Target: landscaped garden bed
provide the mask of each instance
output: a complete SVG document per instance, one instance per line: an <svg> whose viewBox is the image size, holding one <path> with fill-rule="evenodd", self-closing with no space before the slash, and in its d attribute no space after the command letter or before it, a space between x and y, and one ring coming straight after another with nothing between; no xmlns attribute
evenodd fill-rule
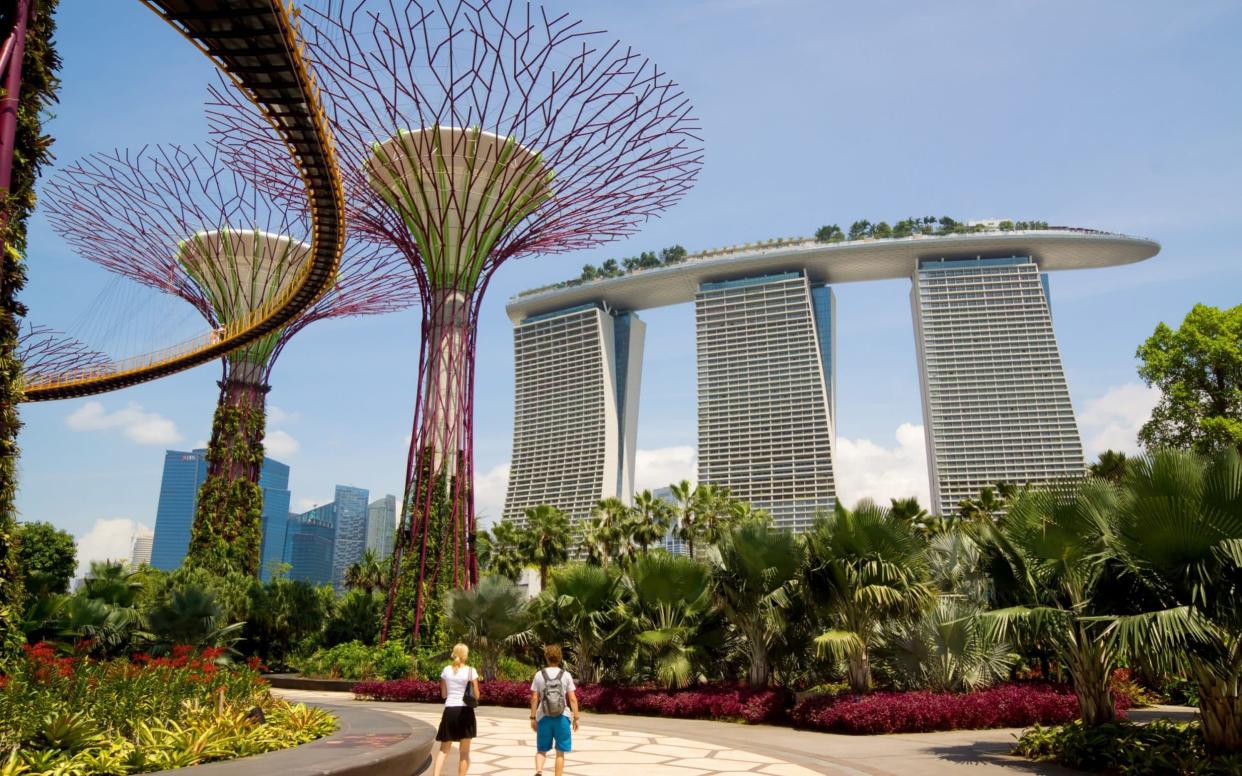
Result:
<svg viewBox="0 0 1242 776"><path fill-rule="evenodd" d="M135 655L130 659L96 660L74 654L60 654L49 642L28 646L0 682L0 773L93 773L126 774L163 770L264 753L296 746L332 733L337 723L328 712L272 697L258 673L259 665L232 665L222 661L224 650L175 647L168 656Z"/></svg>
<svg viewBox="0 0 1242 776"><path fill-rule="evenodd" d="M1037 726L1025 732L1013 752L1037 761L1054 762L1080 770L1113 774L1166 774L1170 776L1234 776L1242 772L1242 755L1215 755L1209 753L1198 722L1178 723L1167 720L1157 720L1141 726L1125 722L1086 727L1079 721L1051 728Z"/></svg>

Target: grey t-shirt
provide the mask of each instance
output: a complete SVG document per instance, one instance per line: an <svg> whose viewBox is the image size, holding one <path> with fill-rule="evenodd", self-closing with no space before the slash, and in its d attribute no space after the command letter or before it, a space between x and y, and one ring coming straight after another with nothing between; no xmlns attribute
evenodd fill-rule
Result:
<svg viewBox="0 0 1242 776"><path fill-rule="evenodd" d="M551 679L555 679L560 675L562 689L565 697L566 707L569 710L569 695L575 691L575 683L571 674L562 668L549 666L545 669ZM537 719L542 719L545 715L542 702L542 691L546 683L542 671L535 674L531 687L531 691L540 697L536 712Z"/></svg>

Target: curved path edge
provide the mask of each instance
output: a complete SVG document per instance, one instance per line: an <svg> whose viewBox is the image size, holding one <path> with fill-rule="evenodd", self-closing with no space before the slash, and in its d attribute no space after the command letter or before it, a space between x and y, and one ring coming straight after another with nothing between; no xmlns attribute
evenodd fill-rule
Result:
<svg viewBox="0 0 1242 776"><path fill-rule="evenodd" d="M318 776L413 776L426 770L430 764L435 728L407 715L388 711L307 700L310 704L329 710L338 719L338 730L333 734L296 747L238 759L208 763L187 768L156 772L161 775L200 776Z"/></svg>

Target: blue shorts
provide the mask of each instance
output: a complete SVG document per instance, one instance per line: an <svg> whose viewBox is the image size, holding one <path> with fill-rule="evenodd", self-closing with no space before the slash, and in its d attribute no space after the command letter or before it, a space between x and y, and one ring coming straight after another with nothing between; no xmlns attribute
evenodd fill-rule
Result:
<svg viewBox="0 0 1242 776"><path fill-rule="evenodd" d="M552 749L554 741L557 752L572 752L572 730L570 718L565 714L553 717L542 717L537 724L537 752L546 753Z"/></svg>

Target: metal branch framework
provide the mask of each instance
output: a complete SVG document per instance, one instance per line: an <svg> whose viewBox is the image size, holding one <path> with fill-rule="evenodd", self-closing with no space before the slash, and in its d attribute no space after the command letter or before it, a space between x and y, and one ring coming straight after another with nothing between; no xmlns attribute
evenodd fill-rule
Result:
<svg viewBox="0 0 1242 776"><path fill-rule="evenodd" d="M22 364L23 378L82 373L87 373L93 369L105 367L113 362L108 356L91 348L79 340L46 326L28 323L19 333L16 356Z"/></svg>
<svg viewBox="0 0 1242 776"><path fill-rule="evenodd" d="M583 249L630 234L677 201L693 186L702 163L702 148L690 102L675 82L646 57L571 18L516 0L322 0L302 10L301 24L341 162L348 226L359 239L397 248L409 262L423 296L422 346L412 442L407 464L403 538L395 552L384 631L386 637L405 566L415 577L412 628L416 641L429 601L444 584L469 585L475 583L472 431L476 323L483 294L494 269L513 257ZM208 110L214 133L231 156L230 164L282 201L295 199L279 149L264 141L264 129L231 93L215 89Z"/></svg>

